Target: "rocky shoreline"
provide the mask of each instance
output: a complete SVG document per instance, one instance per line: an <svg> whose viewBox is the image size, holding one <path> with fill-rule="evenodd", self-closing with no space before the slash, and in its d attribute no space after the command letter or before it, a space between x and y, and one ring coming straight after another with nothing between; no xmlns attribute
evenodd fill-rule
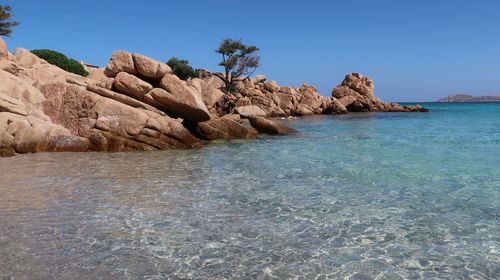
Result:
<svg viewBox="0 0 500 280"><path fill-rule="evenodd" d="M394 103L385 103L374 96L374 85L372 80L357 73L348 74L339 86L333 89L331 97L321 96L313 86L305 85L299 88L281 86L261 75L238 82L235 93L225 94L220 89L223 85L222 80L208 71L201 71L199 77L186 82L173 75L169 65L145 56L124 51L114 51L106 68L90 69L90 76L84 77L70 73L48 63L25 49L19 48L12 54L8 52L5 42L0 38L0 156L40 152L130 151L141 150L186 149L200 147L208 141L218 139L255 138L261 133L282 135L295 131L266 118L277 117L304 116L319 114L344 114L352 112L424 112L428 110L419 106L404 106Z"/></svg>

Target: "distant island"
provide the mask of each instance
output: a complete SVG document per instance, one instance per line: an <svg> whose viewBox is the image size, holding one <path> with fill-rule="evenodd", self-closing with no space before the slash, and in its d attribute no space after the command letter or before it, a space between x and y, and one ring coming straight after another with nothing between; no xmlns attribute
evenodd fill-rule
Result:
<svg viewBox="0 0 500 280"><path fill-rule="evenodd" d="M458 95L453 95L442 98L437 101L438 102L500 102L500 95L484 96L475 96L463 94L456 94Z"/></svg>

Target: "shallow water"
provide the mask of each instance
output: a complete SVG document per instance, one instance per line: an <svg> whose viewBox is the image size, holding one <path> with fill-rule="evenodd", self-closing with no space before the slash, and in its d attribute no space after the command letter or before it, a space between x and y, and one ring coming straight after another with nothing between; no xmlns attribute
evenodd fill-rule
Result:
<svg viewBox="0 0 500 280"><path fill-rule="evenodd" d="M0 160L0 279L354 279L500 279L500 104L427 104L433 111L429 113L395 113L313 117L288 122L301 133L292 136L263 138L258 140L214 143L200 150L126 153L46 154L24 155Z"/></svg>

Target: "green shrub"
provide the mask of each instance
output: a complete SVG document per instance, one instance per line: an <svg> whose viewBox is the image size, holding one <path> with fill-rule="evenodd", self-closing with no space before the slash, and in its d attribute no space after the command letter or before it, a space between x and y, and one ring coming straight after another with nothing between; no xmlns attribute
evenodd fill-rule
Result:
<svg viewBox="0 0 500 280"><path fill-rule="evenodd" d="M63 54L52 50L44 49L40 49L38 50L32 50L32 52L40 58L45 60L49 63L57 66L66 71L80 75L85 77L89 75L82 64L75 60L70 58Z"/></svg>
<svg viewBox="0 0 500 280"><path fill-rule="evenodd" d="M187 80L196 76L196 71L189 65L189 61L188 60L184 60L174 57L172 57L167 63L171 68L174 74L183 80Z"/></svg>

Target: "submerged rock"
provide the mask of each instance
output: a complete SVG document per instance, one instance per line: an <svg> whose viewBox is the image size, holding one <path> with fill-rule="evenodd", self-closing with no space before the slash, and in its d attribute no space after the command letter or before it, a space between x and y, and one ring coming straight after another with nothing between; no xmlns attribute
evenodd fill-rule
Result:
<svg viewBox="0 0 500 280"><path fill-rule="evenodd" d="M240 123L229 118L218 118L220 119L215 119L204 122L198 123L197 128L198 133L203 136L206 140L227 139L247 139L256 138L258 133L256 130L251 127L248 127Z"/></svg>
<svg viewBox="0 0 500 280"><path fill-rule="evenodd" d="M249 117L250 124L259 132L271 135L284 135L297 132L296 130L283 125L276 122L271 121L261 117Z"/></svg>

